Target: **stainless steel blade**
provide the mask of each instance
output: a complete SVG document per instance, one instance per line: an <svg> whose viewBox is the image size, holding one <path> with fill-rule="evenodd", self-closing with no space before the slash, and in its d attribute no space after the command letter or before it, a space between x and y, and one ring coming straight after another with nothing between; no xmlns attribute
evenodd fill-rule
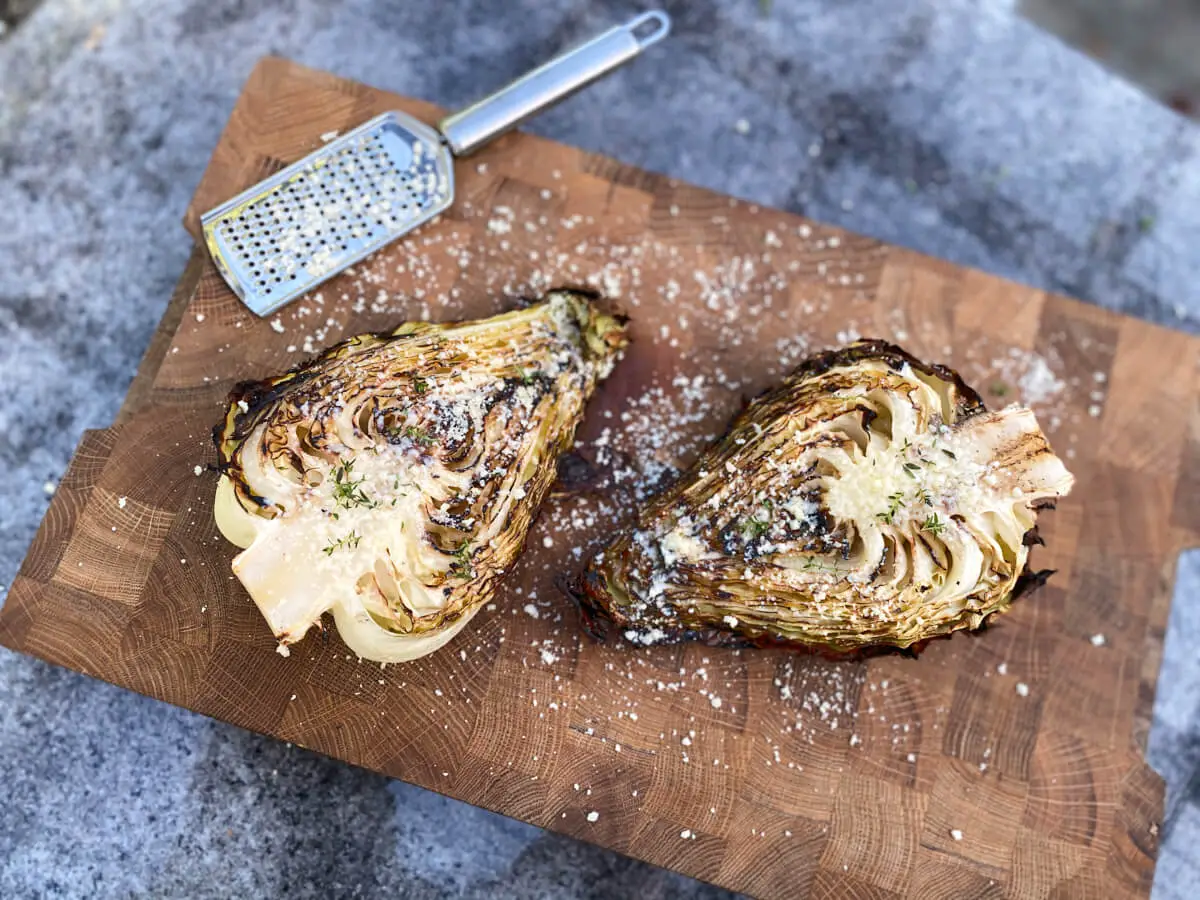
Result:
<svg viewBox="0 0 1200 900"><path fill-rule="evenodd" d="M434 129L408 116L393 112L376 117L201 217L205 241L216 264L237 295L256 315L267 315L445 209L453 201L453 157Z"/></svg>

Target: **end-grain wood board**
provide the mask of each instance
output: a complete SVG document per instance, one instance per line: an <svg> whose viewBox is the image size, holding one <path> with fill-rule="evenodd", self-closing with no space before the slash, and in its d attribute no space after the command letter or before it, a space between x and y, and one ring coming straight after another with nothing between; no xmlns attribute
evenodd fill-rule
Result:
<svg viewBox="0 0 1200 900"><path fill-rule="evenodd" d="M532 136L515 133L458 167L459 198L450 213L265 321L248 314L201 255L194 257L115 426L86 434L0 614L0 643L149 695L752 895L798 897L1147 897L1152 877L1163 784L1143 759L1177 553L1200 536L1200 341L785 214L733 200ZM1034 562L1058 574L984 633L935 643L920 657L834 662L779 652L597 645L579 634L574 611L554 585L622 521L654 480L687 463L748 397L777 380L801 354L858 333L896 339L920 356L953 364L997 401L1030 400L1079 481L1073 494L1047 516ZM500 596L449 646L428 659L384 669L351 657L333 631L308 636L286 660L228 567L234 554L211 523L215 454L208 435L232 383L275 373L344 336L419 316L447 320L490 314L555 283L596 283L631 319L633 345L592 404L576 449L604 490L562 489L549 500ZM395 107L434 121L436 108L271 58L248 81L185 220L194 235L199 213L312 149L321 136Z"/></svg>

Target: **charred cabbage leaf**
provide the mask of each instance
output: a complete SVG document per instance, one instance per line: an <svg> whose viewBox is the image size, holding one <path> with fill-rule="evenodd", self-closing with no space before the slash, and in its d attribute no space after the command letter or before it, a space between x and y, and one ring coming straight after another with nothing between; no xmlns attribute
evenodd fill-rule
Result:
<svg viewBox="0 0 1200 900"><path fill-rule="evenodd" d="M622 321L601 312L586 293L557 290L535 305L489 319L446 325L407 322L392 333L363 335L346 340L283 376L239 385L231 394L227 415L214 432L222 472L215 504L215 519L226 539L243 548L232 568L268 622L284 653L330 610L346 644L362 657L386 662L417 658L447 643L492 596L498 577L515 561L537 508L553 482L557 457L571 442L589 396L608 373L625 341Z"/></svg>
<svg viewBox="0 0 1200 900"><path fill-rule="evenodd" d="M715 643L782 644L836 654L887 648L911 648L932 637L981 626L987 616L1006 609L1023 586L1037 577L1027 570L1028 545L1035 542L1037 510L1069 492L1073 479L1050 448L1030 410L1014 406L993 413L949 368L924 364L898 347L879 341L862 341L806 360L780 386L753 400L724 436L590 563L574 592L593 631L606 633L611 622L631 641L643 643L695 638Z"/></svg>

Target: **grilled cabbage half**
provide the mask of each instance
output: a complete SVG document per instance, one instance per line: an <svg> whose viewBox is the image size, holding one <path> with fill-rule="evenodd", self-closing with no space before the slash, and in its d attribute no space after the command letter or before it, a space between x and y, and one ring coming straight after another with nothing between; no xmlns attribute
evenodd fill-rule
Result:
<svg viewBox="0 0 1200 900"><path fill-rule="evenodd" d="M284 653L330 610L346 645L363 658L387 662L418 658L447 643L493 594L497 580L517 557L537 508L555 480L557 456L570 445L589 396L610 371L625 340L622 321L599 310L586 293L557 290L535 305L489 319L446 325L408 322L391 333L362 335L346 340L280 377L238 385L231 394L226 418L214 431L222 473L215 502L215 519L224 536L244 550L233 560L233 570L267 620Z"/></svg>
<svg viewBox="0 0 1200 900"><path fill-rule="evenodd" d="M725 435L590 563L574 592L594 633L606 634L614 623L629 641L648 643L693 638L716 644L779 644L837 655L889 648L913 648L931 637L979 627L989 615L1005 610L1023 587L1040 579L1027 569L1028 546L1035 541L1037 510L1069 492L1074 480L1050 448L1031 411L1015 406L994 412L949 368L924 364L900 348L881 341L862 341L806 359L781 385L751 402Z"/></svg>

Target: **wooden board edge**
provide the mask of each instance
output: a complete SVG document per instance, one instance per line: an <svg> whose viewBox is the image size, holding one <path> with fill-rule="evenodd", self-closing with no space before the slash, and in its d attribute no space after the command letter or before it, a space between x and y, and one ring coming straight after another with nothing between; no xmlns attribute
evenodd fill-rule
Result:
<svg viewBox="0 0 1200 900"><path fill-rule="evenodd" d="M206 251L198 243L193 248L181 277L173 291L165 310L144 354L125 398L114 420L114 426L123 424L143 407L152 392L154 382L171 345L184 313L194 296L202 275L206 258Z"/></svg>
<svg viewBox="0 0 1200 900"><path fill-rule="evenodd" d="M1200 535L1181 529L1172 529L1170 546L1164 556L1161 577L1156 590L1148 602L1150 613L1140 663L1139 692L1134 706L1132 739L1138 751L1149 767L1148 748L1165 649L1165 640L1170 614L1177 590L1181 554L1193 550L1200 550Z"/></svg>
<svg viewBox="0 0 1200 900"><path fill-rule="evenodd" d="M106 465L117 443L118 428L86 430L72 455L67 468L31 541L17 573L17 578L44 583L50 581L66 546L70 541L79 517L87 508L95 482ZM7 605L0 607L0 621L4 615Z"/></svg>
<svg viewBox="0 0 1200 900"><path fill-rule="evenodd" d="M307 744L295 744L303 750L344 765L423 789L453 801L475 807L524 825L532 825L550 834L575 840L668 871L672 871L730 891L739 891L739 885L727 879L722 879L689 864L667 866L651 858L635 846L617 850L602 841L577 834L552 821L543 825L533 823L501 808L500 804L488 799L478 802L467 801L443 790L433 781L390 774L364 762L345 759L333 750ZM0 607L0 646L70 672L80 672L79 666L47 646L29 646L24 635L26 621L42 600L42 594L51 586L19 575L13 586L13 593L17 594L22 609L6 618ZM154 701L179 707L218 723L235 727L255 735L275 741L281 740L278 736L253 725L232 721L226 716L195 704L181 706L179 699L162 690L153 682L132 685L128 676L128 669L101 667L80 674Z"/></svg>
<svg viewBox="0 0 1200 900"><path fill-rule="evenodd" d="M238 109L246 103L248 98L260 83L269 83L281 70L285 74L298 64L279 56L269 55L257 61L240 90L203 173L189 202L182 219L183 226L198 243L202 242L200 216L207 210L199 208L197 201L204 195L208 184L213 180L221 160L222 149L238 143L235 139L239 120Z"/></svg>
<svg viewBox="0 0 1200 900"><path fill-rule="evenodd" d="M115 445L119 427L129 420L148 400L155 378L168 351L183 315L195 292L204 268L205 254L200 246L194 246L184 270L144 353L125 397L110 427L86 430L72 453L66 469L18 568L17 578L40 583L46 580L57 564L57 554L70 542L78 516L89 504L91 491L90 483L105 464ZM91 475L79 475L85 455L90 455L88 469ZM0 622L4 619L6 604L0 606ZM21 649L8 644L11 649Z"/></svg>

